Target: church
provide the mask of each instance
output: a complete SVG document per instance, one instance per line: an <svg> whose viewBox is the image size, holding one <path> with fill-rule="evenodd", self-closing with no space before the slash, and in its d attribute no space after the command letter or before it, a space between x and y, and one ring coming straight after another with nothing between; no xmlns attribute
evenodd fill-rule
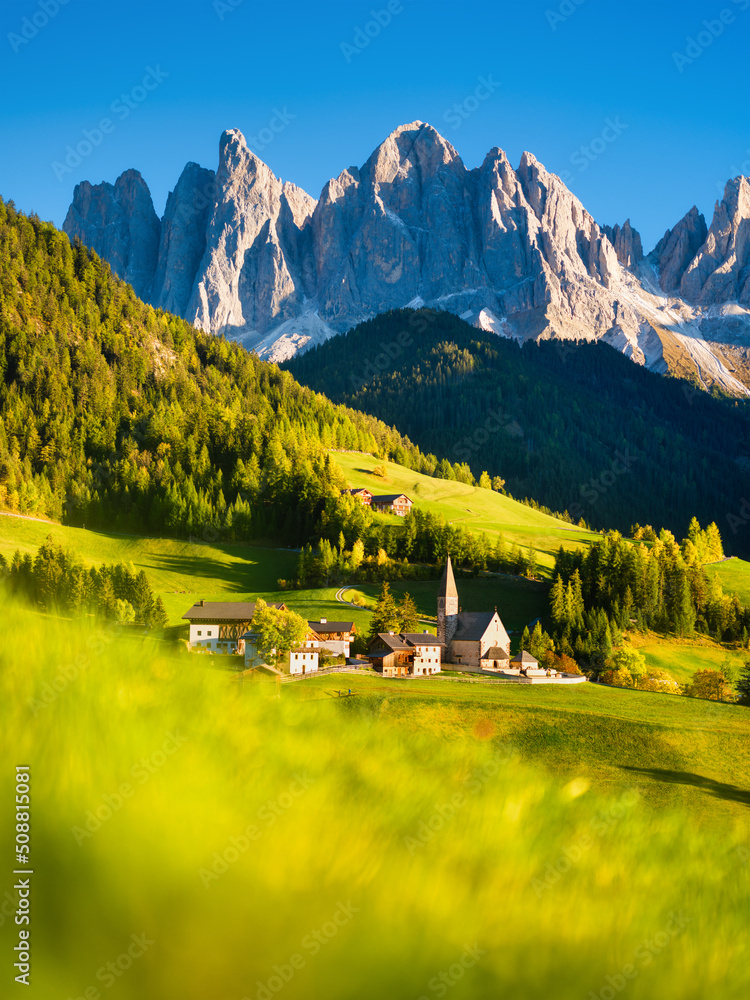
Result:
<svg viewBox="0 0 750 1000"><path fill-rule="evenodd" d="M459 607L459 599L450 557L448 557L438 596L437 607L437 636L444 649L443 663L487 669L503 670L510 666L510 639L497 612L463 612Z"/></svg>

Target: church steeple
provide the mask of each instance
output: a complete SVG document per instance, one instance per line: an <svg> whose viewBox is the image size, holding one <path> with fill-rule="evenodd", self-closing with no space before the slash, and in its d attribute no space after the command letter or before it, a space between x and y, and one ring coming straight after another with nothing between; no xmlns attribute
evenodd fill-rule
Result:
<svg viewBox="0 0 750 1000"><path fill-rule="evenodd" d="M458 595L450 556L448 556L441 582L441 587L439 593L439 598L450 599L454 599L458 602Z"/></svg>
<svg viewBox="0 0 750 1000"><path fill-rule="evenodd" d="M444 646L450 644L458 624L458 595L450 557L448 556L439 591L437 603L437 637Z"/></svg>

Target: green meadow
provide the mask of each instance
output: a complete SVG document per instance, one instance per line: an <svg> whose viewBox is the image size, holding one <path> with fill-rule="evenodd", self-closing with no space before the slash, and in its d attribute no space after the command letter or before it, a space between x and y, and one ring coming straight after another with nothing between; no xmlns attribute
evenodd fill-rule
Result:
<svg viewBox="0 0 750 1000"><path fill-rule="evenodd" d="M353 620L360 631L369 627L370 612L336 602L337 586L300 590L278 590L278 579L294 578L298 554L290 550L243 545L161 539L95 531L7 515L0 515L0 551L9 561L15 550L34 553L48 536L73 551L87 565L124 562L146 571L155 594L162 597L171 628L180 628L185 635L187 627L180 618L195 600L249 600L261 596L270 601L284 601L308 619ZM483 578L458 578L461 599L466 610L488 611L497 606L508 628L521 631L524 625L547 612L548 584L506 576L491 575ZM422 615L435 618L439 579L428 581L395 581L391 587L399 598L406 590L413 596ZM350 596L359 591L373 601L379 592L379 585L358 585L348 589Z"/></svg>
<svg viewBox="0 0 750 1000"><path fill-rule="evenodd" d="M630 637L631 643L645 656L647 665L667 670L677 682L685 685L696 671L706 669L719 670L727 664L739 669L750 657L748 651L729 647L715 642L709 638L696 635L689 639L671 637L667 639L652 633L642 636L633 632Z"/></svg>
<svg viewBox="0 0 750 1000"><path fill-rule="evenodd" d="M616 989L634 1000L742 998L750 988L745 942L750 910L750 803L749 716L747 709L582 685L563 689L465 684L442 679L400 682L347 674L284 685L235 678L169 646L98 631L94 624L50 623L18 606L5 605L6 639L0 651L0 742L5 767L0 774L0 795L12 816L14 764L29 765L31 778L31 983L23 996L183 1000L410 998L511 996L516 1000L606 998ZM8 993L18 929L11 920L15 901L12 821L4 822L0 834L5 867L2 948Z"/></svg>
<svg viewBox="0 0 750 1000"><path fill-rule="evenodd" d="M750 562L733 557L722 562L710 564L707 568L709 573L716 572L726 592L737 594L743 604L750 605ZM727 547L731 546L731 541L727 541Z"/></svg>
<svg viewBox="0 0 750 1000"><path fill-rule="evenodd" d="M0 514L0 552L9 560L15 550L34 553L48 536L71 550L87 565L124 562L146 571L155 594L162 597L171 627L179 627L186 636L188 627L180 618L196 600L249 600L260 595L270 601L287 601L301 614L312 619L327 618L332 621L340 617L344 606L335 600L336 587L299 591L279 591L276 581L294 576L298 555L295 551L237 544L152 538L96 531ZM369 619L369 612L347 608L346 617L363 626Z"/></svg>
<svg viewBox="0 0 750 1000"><path fill-rule="evenodd" d="M599 537L596 533L589 532L538 511L495 491L469 486L459 482L436 479L366 454L337 451L330 453L344 473L351 488L365 487L375 494L404 493L422 509L443 515L448 523L461 526L476 533L485 533L494 542L501 533L509 547L515 543L525 550L530 543L537 551L539 568L548 575L554 564L554 557L560 546L571 548L589 544ZM386 478L374 474L372 469L383 465L387 471ZM393 524L393 515L380 515Z"/></svg>

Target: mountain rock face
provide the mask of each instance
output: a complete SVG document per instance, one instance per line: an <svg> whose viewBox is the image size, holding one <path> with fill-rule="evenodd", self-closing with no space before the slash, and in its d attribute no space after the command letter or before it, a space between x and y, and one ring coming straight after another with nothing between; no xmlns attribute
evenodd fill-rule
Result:
<svg viewBox="0 0 750 1000"><path fill-rule="evenodd" d="M214 202L207 222L205 251L198 267L186 316L208 331L264 331L300 312L305 294L304 274L309 262L304 251L309 245L309 225L315 201L295 185L281 182L249 148L239 130L228 130L221 138Z"/></svg>
<svg viewBox="0 0 750 1000"><path fill-rule="evenodd" d="M163 221L157 219L144 181L130 170L113 185L78 185L64 228L94 248L151 303L176 312L205 330L240 338L247 347L279 361L387 309L426 305L454 312L483 329L514 338L603 339L641 363L665 372L678 355L689 369L732 392L746 391L735 375L750 337L750 191L746 177L729 182L710 228L694 207L645 259L639 234L629 223L601 228L561 180L526 152L515 170L501 148L492 148L479 168L468 170L453 146L428 124L417 121L395 129L360 168L350 167L325 185L318 202L292 183L283 183L249 148L238 129L222 133L217 174L189 163L168 200ZM727 341L724 327L730 327L735 356L717 355L712 341Z"/></svg>
<svg viewBox="0 0 750 1000"><path fill-rule="evenodd" d="M633 269L643 260L643 252L640 234L631 226L629 218L621 228L617 223L614 227L603 226L602 230L606 234L613 246L619 262L626 268Z"/></svg>
<svg viewBox="0 0 750 1000"><path fill-rule="evenodd" d="M186 165L174 191L169 194L162 223L158 260L149 299L155 306L182 316L186 313L196 274L206 248L206 230L208 215L214 204L214 172L191 162Z"/></svg>
<svg viewBox="0 0 750 1000"><path fill-rule="evenodd" d="M704 216L694 206L673 229L668 231L649 256L658 269L661 289L668 292L679 291L681 282L686 270L705 242L708 232Z"/></svg>
<svg viewBox="0 0 750 1000"><path fill-rule="evenodd" d="M716 203L713 220L704 243L689 264L680 282L680 294L690 302L707 306L733 301L750 306L750 178L738 177L727 182L722 201Z"/></svg>
<svg viewBox="0 0 750 1000"><path fill-rule="evenodd" d="M86 180L75 187L73 200L63 226L64 231L92 248L104 259L108 261L115 272L132 285L139 297L149 299L160 246L161 225L154 208L148 187L138 171L131 169L122 174L113 185L106 183L92 185Z"/></svg>

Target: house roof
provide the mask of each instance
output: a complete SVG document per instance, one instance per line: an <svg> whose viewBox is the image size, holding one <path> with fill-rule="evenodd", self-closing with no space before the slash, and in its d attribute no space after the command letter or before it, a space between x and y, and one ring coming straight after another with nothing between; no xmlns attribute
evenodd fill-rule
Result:
<svg viewBox="0 0 750 1000"><path fill-rule="evenodd" d="M509 654L503 647L490 647L482 656L483 659L509 659Z"/></svg>
<svg viewBox="0 0 750 1000"><path fill-rule="evenodd" d="M448 556L442 579L438 596L445 598L458 598L457 590L450 557Z"/></svg>
<svg viewBox="0 0 750 1000"><path fill-rule="evenodd" d="M438 647L442 645L437 636L427 633L403 633L401 634L381 633L374 637L368 645L372 646L376 639L379 639L393 651L397 650L402 651L412 649L417 645Z"/></svg>
<svg viewBox="0 0 750 1000"><path fill-rule="evenodd" d="M454 640L463 641L480 641L483 637L492 621L495 616L496 612L461 612L458 616L458 626L453 638Z"/></svg>
<svg viewBox="0 0 750 1000"><path fill-rule="evenodd" d="M372 496L371 492L366 488L351 488L347 489L341 489L342 496L343 495L347 494L355 496L364 493Z"/></svg>
<svg viewBox="0 0 750 1000"><path fill-rule="evenodd" d="M535 664L538 665L538 660L526 651L521 651L512 658L511 663Z"/></svg>
<svg viewBox="0 0 750 1000"><path fill-rule="evenodd" d="M413 645L422 645L441 646L442 644L435 634L428 633L402 633L401 637L405 640Z"/></svg>
<svg viewBox="0 0 750 1000"><path fill-rule="evenodd" d="M407 500L411 503L412 501L405 494L391 494L387 495L373 495L371 501L381 503L387 502L392 503L397 500L402 498Z"/></svg>
<svg viewBox="0 0 750 1000"><path fill-rule="evenodd" d="M324 622L318 621L308 621L308 625L317 633L320 635L337 632L352 632L356 629L354 622L328 621Z"/></svg>
<svg viewBox="0 0 750 1000"><path fill-rule="evenodd" d="M399 634L387 633L380 633L373 637L369 644L368 648L374 644L378 639L393 651L398 650L403 651L411 648L411 644L405 641Z"/></svg>
<svg viewBox="0 0 750 1000"><path fill-rule="evenodd" d="M256 602L218 602L198 601L181 618L193 621L234 621L239 622L251 620L255 612ZM286 605L282 603L269 603L268 606L279 610L286 610Z"/></svg>

